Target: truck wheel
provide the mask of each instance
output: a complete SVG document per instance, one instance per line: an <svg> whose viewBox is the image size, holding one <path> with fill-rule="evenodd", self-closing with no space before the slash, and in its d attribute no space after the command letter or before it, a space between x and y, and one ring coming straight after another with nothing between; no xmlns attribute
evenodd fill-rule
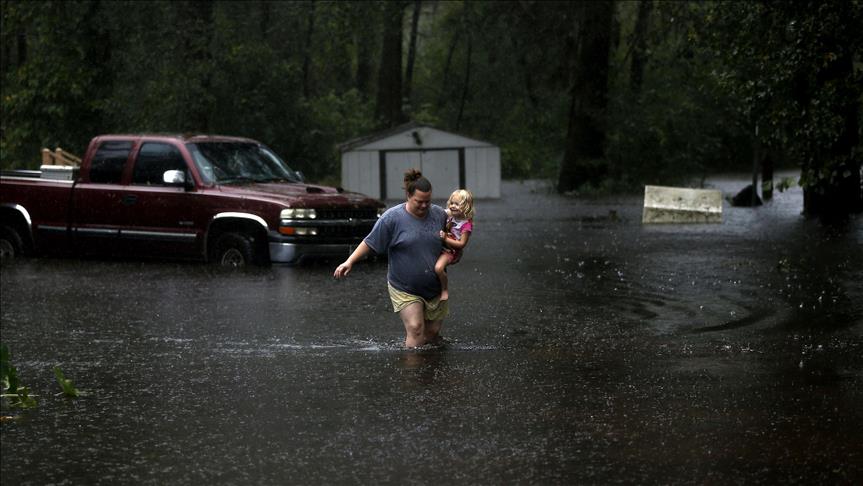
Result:
<svg viewBox="0 0 863 486"><path fill-rule="evenodd" d="M255 262L252 242L248 236L238 233L226 233L218 237L215 247L214 262L222 266L231 267L242 267L251 264Z"/></svg>
<svg viewBox="0 0 863 486"><path fill-rule="evenodd" d="M6 226L0 227L0 261L6 262L14 259L15 257L20 255L23 248L23 241L18 232L11 228Z"/></svg>

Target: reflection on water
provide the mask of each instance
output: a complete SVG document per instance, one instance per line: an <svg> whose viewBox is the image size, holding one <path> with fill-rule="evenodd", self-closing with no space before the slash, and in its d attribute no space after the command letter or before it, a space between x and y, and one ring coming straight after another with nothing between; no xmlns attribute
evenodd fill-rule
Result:
<svg viewBox="0 0 863 486"><path fill-rule="evenodd" d="M863 223L859 217L838 228L802 218L800 189L778 193L773 202L755 209L725 207L722 225L642 226L640 197L579 200L554 196L543 184L506 183L502 200L478 202L477 231L463 260L451 269L452 311L444 326L445 346L402 350L403 326L388 304L384 262L357 264L348 280L332 280L332 262L234 272L197 264L35 258L4 266L0 272L0 330L23 382L40 395L40 405L0 424L0 471L3 484L133 484L504 483L553 484L592 483L861 483L863 328ZM87 396L76 400L62 399L50 369L57 363ZM713 186L732 194L748 183L748 175L709 180Z"/></svg>
<svg viewBox="0 0 863 486"><path fill-rule="evenodd" d="M447 351L444 349L433 349L429 350L410 350L402 351L399 356L399 365L406 373L409 376L421 385L437 385L445 384L447 380L453 374L452 370L447 370L446 365L446 355Z"/></svg>

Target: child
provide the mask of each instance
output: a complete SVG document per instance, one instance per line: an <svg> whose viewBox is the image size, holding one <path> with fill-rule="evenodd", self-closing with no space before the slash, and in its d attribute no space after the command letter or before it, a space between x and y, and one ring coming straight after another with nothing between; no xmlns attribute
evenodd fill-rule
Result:
<svg viewBox="0 0 863 486"><path fill-rule="evenodd" d="M448 300L448 280L446 272L446 267L459 261L468 241L473 228L472 220L474 215L473 200L472 195L468 190L460 189L453 192L447 202L447 216L446 231L441 231L440 235L444 243L444 249L435 266L435 270L440 280L442 292L440 297L441 301Z"/></svg>

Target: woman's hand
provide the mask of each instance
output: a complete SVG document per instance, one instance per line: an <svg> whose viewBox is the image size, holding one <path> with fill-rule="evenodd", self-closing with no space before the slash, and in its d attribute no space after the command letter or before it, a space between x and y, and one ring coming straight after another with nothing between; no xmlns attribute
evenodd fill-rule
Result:
<svg viewBox="0 0 863 486"><path fill-rule="evenodd" d="M334 278L339 279L347 276L350 271L351 271L352 267L352 263L348 260L347 260L341 264L335 269L334 274Z"/></svg>
<svg viewBox="0 0 863 486"><path fill-rule="evenodd" d="M333 275L337 279L346 277L351 270L354 263L363 259L372 251L364 241L358 245L358 246L348 258L348 259L336 268Z"/></svg>
<svg viewBox="0 0 863 486"><path fill-rule="evenodd" d="M442 229L439 233L439 236L441 240L445 240L446 238L446 234Z"/></svg>

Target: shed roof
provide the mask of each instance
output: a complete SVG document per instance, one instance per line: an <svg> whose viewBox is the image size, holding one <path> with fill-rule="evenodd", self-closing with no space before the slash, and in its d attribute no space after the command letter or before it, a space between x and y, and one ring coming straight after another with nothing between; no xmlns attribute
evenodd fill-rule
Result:
<svg viewBox="0 0 863 486"><path fill-rule="evenodd" d="M494 144L438 129L432 126L414 121L410 122L371 134L350 140L338 145L340 151L345 152L364 147L375 143L407 132L418 131L423 129L430 131L448 135L460 139L464 145L485 146L492 147Z"/></svg>

